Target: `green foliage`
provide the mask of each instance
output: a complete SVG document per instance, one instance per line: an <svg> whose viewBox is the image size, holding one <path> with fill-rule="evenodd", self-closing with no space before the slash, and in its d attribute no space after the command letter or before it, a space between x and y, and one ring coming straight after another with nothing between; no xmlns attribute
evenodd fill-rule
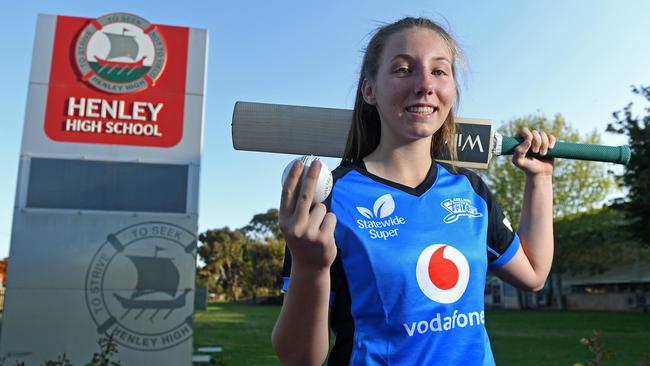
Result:
<svg viewBox="0 0 650 366"><path fill-rule="evenodd" d="M272 208L266 211L267 212L254 215L249 224L242 228L241 232L247 236L263 240L270 237L276 239L283 239L283 235L279 228L278 220L279 214L278 209Z"/></svg>
<svg viewBox="0 0 650 366"><path fill-rule="evenodd" d="M113 361L110 359L117 355L118 351L117 345L114 341L112 335L106 335L99 339L98 343L100 347L100 353L94 353L91 361L85 364L85 366L119 366L122 364L118 361ZM55 360L47 360L42 366L71 366L73 365L67 357L65 353L64 353ZM25 362L17 360L14 366L26 366ZM4 366L5 358L0 358L0 366Z"/></svg>
<svg viewBox="0 0 650 366"><path fill-rule="evenodd" d="M588 366L596 366L605 365L604 361L614 357L615 353L605 348L602 341L602 332L600 331L594 330L592 335L588 337L584 337L580 339L580 343L588 348L589 352L592 354L592 358L587 363ZM642 359L638 362L638 366L650 366L650 358L648 353L644 353ZM586 366L582 363L576 363L572 366Z"/></svg>
<svg viewBox="0 0 650 366"><path fill-rule="evenodd" d="M603 361L604 361L612 357L612 352L605 349L602 343L602 332L594 330L592 335L589 337L584 337L580 339L580 343L588 348L590 352L593 356L591 360L586 363L590 366L597 366L602 365Z"/></svg>
<svg viewBox="0 0 650 366"><path fill-rule="evenodd" d="M246 258L251 264L248 282L250 286L250 290L255 297L259 289L277 289L281 287L278 281L282 269L284 257L285 244L283 240L273 239L269 238L266 243L260 244L254 244L250 246Z"/></svg>
<svg viewBox="0 0 650 366"><path fill-rule="evenodd" d="M199 270L199 276L206 280L206 284L211 291L225 294L227 298L236 301L243 295L246 290L247 279L251 264L247 261L246 254L248 243L243 234L239 231L224 227L224 228L208 231L199 235L199 240L202 244L198 249L198 254L204 262L205 266Z"/></svg>
<svg viewBox="0 0 650 366"><path fill-rule="evenodd" d="M644 108L645 116L634 116L632 110L633 103L630 103L620 111L612 113L615 121L608 125L607 130L614 133L627 135L632 154L623 176L623 181L629 190L628 201L624 208L630 229L647 244L650 245L650 188L650 107ZM650 87L632 87L633 93L638 95L650 102Z"/></svg>
<svg viewBox="0 0 650 366"><path fill-rule="evenodd" d="M252 295L255 301L257 294L265 294L276 293L280 286L278 281L282 268L284 257L285 243L277 224L278 218L278 209L269 209L267 212L255 215L248 225L238 230L232 230L227 227L207 231L199 235L199 240L202 244L198 249L198 254L206 265L198 269L197 283L208 286L210 291L225 294L227 299L235 301Z"/></svg>
<svg viewBox="0 0 650 366"><path fill-rule="evenodd" d="M554 273L587 274L596 274L607 271L611 266L632 261L637 254L636 243L630 239L628 234L624 227L625 219L622 212L608 207L605 208L566 216L554 222L554 232L556 244L553 266Z"/></svg>
<svg viewBox="0 0 650 366"><path fill-rule="evenodd" d="M111 358L118 353L117 345L114 341L112 335L108 335L102 338L98 342L100 348L100 352L93 355L91 362L88 363L84 366L119 366L122 364L119 362L111 361Z"/></svg>
<svg viewBox="0 0 650 366"><path fill-rule="evenodd" d="M644 353L643 356L643 357L638 364L638 366L650 366L650 356L648 353Z"/></svg>
<svg viewBox="0 0 650 366"><path fill-rule="evenodd" d="M563 159L556 159L554 166L554 217L560 217L593 208L600 204L609 192L613 184L613 179L609 176L603 163ZM485 177L499 204L509 217L512 223L517 226L520 214L525 180L524 174L510 162L510 159L500 158L492 161ZM523 127L545 131L556 136L560 141L577 143L600 144L600 137L595 130L584 137L566 122L562 116L558 114L551 121L543 116L529 116L515 119L501 126L498 130L503 136L514 136Z"/></svg>

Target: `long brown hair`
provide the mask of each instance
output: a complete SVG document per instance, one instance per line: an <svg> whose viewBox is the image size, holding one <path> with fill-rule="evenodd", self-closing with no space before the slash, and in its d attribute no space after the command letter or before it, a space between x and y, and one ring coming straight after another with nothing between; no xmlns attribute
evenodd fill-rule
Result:
<svg viewBox="0 0 650 366"><path fill-rule="evenodd" d="M449 48L452 58L452 69L456 90L456 97L454 106L441 127L434 135L432 140L431 153L434 158L443 154L448 154L444 159L451 160L457 160L456 147L456 129L454 115L460 97L457 79L457 66L462 65L463 59L462 51L455 40L439 25L427 18L418 18L406 17L396 22L385 25L377 29L366 47L359 77L351 126L342 160L348 162L362 159L376 149L379 143L381 135L380 117L376 107L365 102L362 93L362 86L365 79L374 81L377 75L381 56L387 40L393 34L409 29L418 27L432 30L441 36Z"/></svg>

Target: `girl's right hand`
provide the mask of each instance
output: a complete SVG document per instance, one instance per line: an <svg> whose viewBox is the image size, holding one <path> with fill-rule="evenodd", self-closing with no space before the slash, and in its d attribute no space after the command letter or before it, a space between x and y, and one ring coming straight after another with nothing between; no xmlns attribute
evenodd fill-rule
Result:
<svg viewBox="0 0 650 366"><path fill-rule="evenodd" d="M301 184L301 178L304 167L303 161L297 160L293 165L283 185L279 215L279 226L284 236L292 258L292 268L298 268L306 270L320 270L329 269L335 258L337 251L334 238L334 231L336 224L336 217L332 212L328 213L325 205L321 203L311 205L321 167L320 161L314 161Z"/></svg>

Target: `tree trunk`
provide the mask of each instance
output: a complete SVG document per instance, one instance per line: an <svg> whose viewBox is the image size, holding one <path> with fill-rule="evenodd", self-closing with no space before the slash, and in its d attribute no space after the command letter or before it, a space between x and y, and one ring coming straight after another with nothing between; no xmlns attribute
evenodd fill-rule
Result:
<svg viewBox="0 0 650 366"><path fill-rule="evenodd" d="M545 307L550 308L553 306L553 297L555 293L555 288L554 284L556 276L554 272L551 272L549 276L549 280L548 282L549 286L547 296L547 300L545 303Z"/></svg>
<svg viewBox="0 0 650 366"><path fill-rule="evenodd" d="M520 309L527 309L529 308L527 299L526 292L520 289L517 289L517 293L518 303Z"/></svg>
<svg viewBox="0 0 650 366"><path fill-rule="evenodd" d="M556 278L557 276L557 300L556 298L557 309L561 311L566 310L565 308L565 304L563 300L562 278L562 273L557 273Z"/></svg>

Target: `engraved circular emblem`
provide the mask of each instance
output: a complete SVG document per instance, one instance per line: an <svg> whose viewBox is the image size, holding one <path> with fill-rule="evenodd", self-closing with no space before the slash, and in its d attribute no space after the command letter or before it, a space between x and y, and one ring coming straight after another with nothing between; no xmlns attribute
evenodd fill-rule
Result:
<svg viewBox="0 0 650 366"><path fill-rule="evenodd" d="M87 271L85 285L86 305L96 325L99 334L112 334L118 344L132 349L144 351L155 351L173 347L191 338L192 334L193 292L196 244L196 235L180 226L163 222L145 222L128 227L109 235L94 256Z"/></svg>
<svg viewBox="0 0 650 366"><path fill-rule="evenodd" d="M166 64L167 52L164 39L158 28L139 16L126 13L113 13L98 18L89 22L79 35L74 50L76 63L84 81L105 92L121 94L138 92L154 85L156 80L160 77Z"/></svg>

